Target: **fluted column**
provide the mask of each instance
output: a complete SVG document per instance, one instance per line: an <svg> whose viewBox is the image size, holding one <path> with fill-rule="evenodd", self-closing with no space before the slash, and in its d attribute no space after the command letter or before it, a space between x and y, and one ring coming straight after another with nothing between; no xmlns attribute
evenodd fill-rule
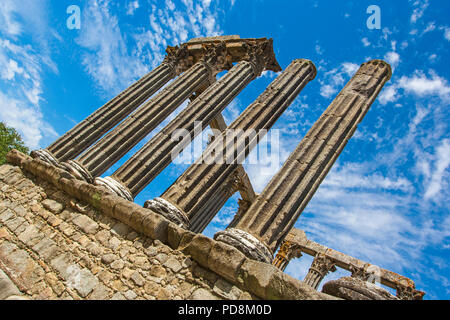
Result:
<svg viewBox="0 0 450 320"><path fill-rule="evenodd" d="M295 60L264 92L259 98L244 111L222 134L221 139L216 138L207 148L200 159L190 166L180 178L158 199L170 203L179 209L179 215L185 217L187 221L183 228L190 228L190 221L196 219L206 220L201 225L207 225L212 219L210 207L217 204L216 196L229 178L237 170L239 158L243 161L257 143L272 126L308 82L315 77L316 70L312 62L305 60ZM147 204L150 208L154 209L150 200ZM225 203L227 199L222 199L221 204ZM166 211L160 211L164 216Z"/></svg>
<svg viewBox="0 0 450 320"><path fill-rule="evenodd" d="M302 255L300 248L293 243L288 241L284 241L280 247L280 248L273 262L273 265L282 271L285 271L290 261L295 258L300 258Z"/></svg>
<svg viewBox="0 0 450 320"><path fill-rule="evenodd" d="M89 182L93 182L93 177L97 177L106 171L152 131L169 115L194 93L197 89L212 81L212 77L222 70L229 67L229 64L226 57L226 45L223 43L208 47L203 60L195 64L143 106L106 135L93 146L76 161L69 161L63 164L65 168L78 178Z"/></svg>
<svg viewBox="0 0 450 320"><path fill-rule="evenodd" d="M313 262L304 280L303 279L304 283L317 290L321 282L324 278L329 272L336 272L336 267L334 261L322 254L317 254L313 261Z"/></svg>
<svg viewBox="0 0 450 320"><path fill-rule="evenodd" d="M113 180L129 189L133 197L149 184L159 173L171 163L173 154L182 150L199 134L208 126L219 113L223 111L230 102L254 79L265 69L269 54L264 53L265 47L259 44L249 48L249 60L239 62L218 81L212 85L193 101L172 121L147 143L130 159L115 172L107 181L101 178L96 179L96 183L107 186ZM181 142L173 139L173 134L184 130L185 135Z"/></svg>
<svg viewBox="0 0 450 320"><path fill-rule="evenodd" d="M215 194L211 196L211 201L209 201L207 206L205 206L195 215L190 219L189 223L190 227L190 231L197 233L201 233L205 229L209 223L217 214L225 204L228 200L234 194L240 189L242 178L242 171L236 170L227 180Z"/></svg>
<svg viewBox="0 0 450 320"><path fill-rule="evenodd" d="M273 254L289 232L325 177L362 120L384 85L391 78L391 70L388 64L379 60L374 60L363 64L358 71L324 113L309 131L303 140L286 161L280 171L276 174L239 222L235 226L217 234L216 239L233 245L252 258L270 263L273 258ZM247 238L252 239L252 245L248 244Z"/></svg>
<svg viewBox="0 0 450 320"><path fill-rule="evenodd" d="M185 45L178 47L169 48L163 63L128 88L113 99L97 110L57 140L46 149L37 150L32 152L32 156L39 158L54 165L59 165L59 161L66 161L74 159L87 149L107 132L119 123L168 82L188 68L192 64Z"/></svg>

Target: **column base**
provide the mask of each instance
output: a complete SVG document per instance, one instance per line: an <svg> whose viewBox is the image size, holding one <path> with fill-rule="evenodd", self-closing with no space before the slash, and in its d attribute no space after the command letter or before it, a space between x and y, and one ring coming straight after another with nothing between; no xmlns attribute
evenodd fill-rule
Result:
<svg viewBox="0 0 450 320"><path fill-rule="evenodd" d="M73 160L69 160L69 161L61 163L62 168L72 174L76 179L85 181L92 184L94 181L94 179L90 172L77 162Z"/></svg>
<svg viewBox="0 0 450 320"><path fill-rule="evenodd" d="M214 237L215 240L220 241L233 246L238 249L248 257L255 260L271 264L273 259L273 255L271 251L259 240L255 237L248 233L239 229L231 228L217 233Z"/></svg>
<svg viewBox="0 0 450 320"><path fill-rule="evenodd" d="M57 158L49 151L45 149L38 149L40 150L35 150L31 152L30 156L36 159L36 158L52 165L56 167L57 167L61 168L61 164Z"/></svg>
<svg viewBox="0 0 450 320"><path fill-rule="evenodd" d="M145 202L144 207L162 215L167 219L173 222L179 226L185 229L189 230L190 226L190 222L188 217L176 207L166 200L158 197L153 200L149 200Z"/></svg>
<svg viewBox="0 0 450 320"><path fill-rule="evenodd" d="M135 200L134 199L130 191L118 181L111 177L104 177L106 178L97 177L94 181L95 185L103 187L110 191L112 194L117 195L129 201L133 202Z"/></svg>

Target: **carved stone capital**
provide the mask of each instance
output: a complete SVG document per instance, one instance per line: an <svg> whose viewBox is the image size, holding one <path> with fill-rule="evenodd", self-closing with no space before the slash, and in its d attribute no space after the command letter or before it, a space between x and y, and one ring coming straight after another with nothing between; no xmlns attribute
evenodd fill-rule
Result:
<svg viewBox="0 0 450 320"><path fill-rule="evenodd" d="M105 188L112 193L132 202L134 201L133 197L131 193L128 188L123 185L118 181L111 177L106 177L104 178L98 177L94 179L94 184Z"/></svg>
<svg viewBox="0 0 450 320"><path fill-rule="evenodd" d="M364 281L370 282L372 283L374 282L372 278L375 276L372 273L368 272L367 271L365 267L359 267L352 265L349 268L350 273L351 271L351 277L354 278Z"/></svg>
<svg viewBox="0 0 450 320"><path fill-rule="evenodd" d="M153 200L149 200L145 202L144 207L162 215L167 219L173 222L179 226L185 229L189 230L190 226L190 222L188 217L180 210L175 206L166 200L158 197Z"/></svg>
<svg viewBox="0 0 450 320"><path fill-rule="evenodd" d="M61 163L62 168L74 176L76 179L85 181L89 183L93 183L94 179L90 172L80 164L76 161L72 160L69 160L69 161Z"/></svg>
<svg viewBox="0 0 450 320"><path fill-rule="evenodd" d="M35 150L30 153L31 157L39 159L56 167L62 168L61 167L61 165L59 161L51 152L46 149L38 149L40 150Z"/></svg>
<svg viewBox="0 0 450 320"><path fill-rule="evenodd" d="M417 290L413 287L409 286L404 286L398 285L397 288L397 298L401 300L423 300L423 298L425 294L425 292Z"/></svg>
<svg viewBox="0 0 450 320"><path fill-rule="evenodd" d="M204 54L201 60L202 63L207 67L209 71L211 76L210 83L214 83L216 81L215 76L219 73L225 70L231 69L233 66L227 53L227 48L225 42L218 42L220 43L208 44L203 45Z"/></svg>
<svg viewBox="0 0 450 320"><path fill-rule="evenodd" d="M316 272L322 276L323 279L329 272L335 272L336 270L335 262L324 254L318 253L314 259L310 269Z"/></svg>
<svg viewBox="0 0 450 320"><path fill-rule="evenodd" d="M242 60L247 61L251 63L253 67L255 75L255 78L261 75L262 71L264 71L268 66L273 64L275 59L273 52L273 43L272 39L266 39L263 41L254 42L250 41L246 42L244 45L246 49L246 54Z"/></svg>
<svg viewBox="0 0 450 320"><path fill-rule="evenodd" d="M214 237L215 240L223 242L233 246L238 249L242 252L248 257L255 260L271 264L273 259L273 255L269 248L260 241L255 237L248 233L239 229L231 228L217 233Z"/></svg>
<svg viewBox="0 0 450 320"><path fill-rule="evenodd" d="M279 253L287 260L289 261L295 258L299 258L302 257L302 252L300 248L296 245L293 243L288 241L284 241L280 247Z"/></svg>
<svg viewBox="0 0 450 320"><path fill-rule="evenodd" d="M193 59L190 55L186 44L182 44L182 45L174 47L169 46L166 50L166 56L163 63L167 64L171 67L176 77L188 69L194 64Z"/></svg>

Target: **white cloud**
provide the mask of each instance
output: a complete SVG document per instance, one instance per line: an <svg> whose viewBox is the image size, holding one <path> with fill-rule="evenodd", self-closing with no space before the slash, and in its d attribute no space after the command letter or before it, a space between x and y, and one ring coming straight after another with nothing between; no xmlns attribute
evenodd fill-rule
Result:
<svg viewBox="0 0 450 320"><path fill-rule="evenodd" d="M428 7L429 6L429 2L428 0L420 1L422 0L417 0L415 1L414 1L413 5L415 8L413 11L413 12L410 19L411 23L416 23L423 15L425 11Z"/></svg>
<svg viewBox="0 0 450 320"><path fill-rule="evenodd" d="M331 70L325 73L323 78L319 80L321 85L320 92L321 96L325 98L330 98L336 94L341 87L345 84L346 80L350 79L359 68L358 64L348 62L344 62L337 68Z"/></svg>
<svg viewBox="0 0 450 320"><path fill-rule="evenodd" d="M446 170L450 165L450 139L444 139L436 150L434 172L430 174L429 181L425 194L424 198L428 200L434 197L442 190L448 186L448 179L449 175Z"/></svg>
<svg viewBox="0 0 450 320"><path fill-rule="evenodd" d="M400 78L398 82L398 86L403 89L408 93L412 93L421 97L429 95L437 95L445 99L449 98L450 91L450 87L445 79L439 76L433 72L430 72L431 78L429 78L421 71L417 71L410 77L404 76Z"/></svg>
<svg viewBox="0 0 450 320"><path fill-rule="evenodd" d="M112 92L117 93L124 89L134 80L145 74L148 69L138 58L133 56L129 51L124 37L120 29L117 17L112 15L108 7L109 1L96 0L91 2L83 11L84 14L83 18L84 24L77 42L81 46L87 50L82 57L82 61L87 71L93 78L102 90L106 92Z"/></svg>
<svg viewBox="0 0 450 320"><path fill-rule="evenodd" d="M83 57L83 63L87 71L102 91L110 95L121 91L134 81L159 64L164 58L167 45L178 45L193 37L218 35L222 33L217 20L217 14L210 1L189 1L183 0L181 7L176 7L172 0L166 0L164 7L158 7L152 3L148 8L141 8L138 1L129 2L126 8L131 15L138 8L142 10L148 10L148 21L140 28L125 32L121 31L119 17L112 12L113 3L108 0L93 0L83 11L85 24L81 30L81 34L77 41L86 51Z"/></svg>
<svg viewBox="0 0 450 320"><path fill-rule="evenodd" d="M58 35L47 26L46 11L47 1L41 2L26 0L20 2L5 0L0 5L0 23L7 26L0 30L0 63L3 67L0 73L2 88L0 95L0 120L17 129L27 146L33 149L40 148L43 139L53 139L58 135L55 131L45 120L40 107L43 100L43 84L42 75L46 68L57 74L58 70L50 55L49 42L54 39L58 39ZM21 37L24 30L30 30L31 39Z"/></svg>
<svg viewBox="0 0 450 320"><path fill-rule="evenodd" d="M367 37L363 38L361 39L363 40L361 40L365 48L366 47L367 47L371 45L371 44Z"/></svg>
<svg viewBox="0 0 450 320"><path fill-rule="evenodd" d="M397 92L397 87L393 85L384 88L379 97L378 100L381 103L379 104L385 105L388 103L396 101L398 99Z"/></svg>
<svg viewBox="0 0 450 320"><path fill-rule="evenodd" d="M388 52L385 56L386 61L394 68L396 68L400 62L400 56L397 52L391 51L392 52Z"/></svg>
<svg viewBox="0 0 450 320"><path fill-rule="evenodd" d="M134 15L135 11L140 7L139 2L140 1L137 0L129 2L126 14L129 15Z"/></svg>

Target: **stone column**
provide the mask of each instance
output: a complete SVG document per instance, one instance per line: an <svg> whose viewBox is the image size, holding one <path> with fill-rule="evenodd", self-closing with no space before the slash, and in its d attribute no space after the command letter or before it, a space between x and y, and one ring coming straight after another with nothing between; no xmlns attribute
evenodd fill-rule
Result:
<svg viewBox="0 0 450 320"><path fill-rule="evenodd" d="M223 111L230 102L254 79L266 68L267 57L272 55L265 52L265 46L258 45L249 48L249 56L248 61L242 61L238 63L225 75L218 81L212 85L199 96L182 112L153 138L129 160L122 166L106 181L101 178L96 179L96 183L105 186L110 183L120 184L129 189L133 197L149 184L159 173L171 163L173 154L184 149L190 142L208 126L219 113ZM172 135L182 129L186 135L181 142L173 140Z"/></svg>
<svg viewBox="0 0 450 320"><path fill-rule="evenodd" d="M218 209L218 205L223 205L233 193L221 193L220 190L225 186L228 179L237 170L239 165L238 161L245 159L252 149L296 97L308 82L314 78L316 73L314 65L308 60L296 60L265 90L263 94L240 115L224 132L221 139L215 139L207 148L200 159L186 170L184 174L157 200L160 207L161 200L178 208L177 215L188 222L182 227L190 229L190 222L198 219L205 220L201 224L206 226L213 218ZM160 210L161 214L173 220L173 212L170 216L166 214L167 210ZM157 210L150 200L147 207ZM177 218L177 222L183 219Z"/></svg>
<svg viewBox="0 0 450 320"><path fill-rule="evenodd" d="M338 157L384 85L391 78L391 70L388 64L379 60L373 60L363 64L355 75L310 130L298 146L286 161L280 171L276 174L239 222L235 226L217 234L216 239L235 246L250 257L254 259L270 263L276 250L289 232Z"/></svg>
<svg viewBox="0 0 450 320"><path fill-rule="evenodd" d="M203 207L200 212L193 217L189 222L189 226L190 231L197 233L201 233L205 229L209 223L217 214L225 204L231 196L237 192L240 188L242 184L241 182L243 178L241 175L243 172L237 169L227 180L221 187L211 198L207 206ZM247 174L244 172L245 176Z"/></svg>
<svg viewBox="0 0 450 320"><path fill-rule="evenodd" d="M93 177L99 176L107 170L153 130L169 115L194 93L197 89L212 81L212 79L219 72L230 67L229 63L226 56L226 47L224 43L209 46L204 56L203 60L195 64L143 106L106 135L79 158L75 162L71 160L62 164L66 169L79 179L85 180L89 182L93 182Z"/></svg>
<svg viewBox="0 0 450 320"><path fill-rule="evenodd" d="M280 248L273 262L273 265L282 271L285 271L290 261L295 258L300 258L302 255L300 248L293 243L288 241L284 241L280 247Z"/></svg>
<svg viewBox="0 0 450 320"><path fill-rule="evenodd" d="M59 165L59 161L66 161L74 159L87 149L107 132L119 123L169 81L184 71L192 64L185 44L180 47L172 47L167 49L167 55L162 64L146 75L123 92L100 108L61 137L46 149L37 150L32 152L32 156L39 158L54 165Z"/></svg>
<svg viewBox="0 0 450 320"><path fill-rule="evenodd" d="M335 272L336 270L335 263L329 258L323 254L317 254L313 261L313 262L304 280L305 283L316 290L317 290L321 282L324 278L329 272Z"/></svg>

